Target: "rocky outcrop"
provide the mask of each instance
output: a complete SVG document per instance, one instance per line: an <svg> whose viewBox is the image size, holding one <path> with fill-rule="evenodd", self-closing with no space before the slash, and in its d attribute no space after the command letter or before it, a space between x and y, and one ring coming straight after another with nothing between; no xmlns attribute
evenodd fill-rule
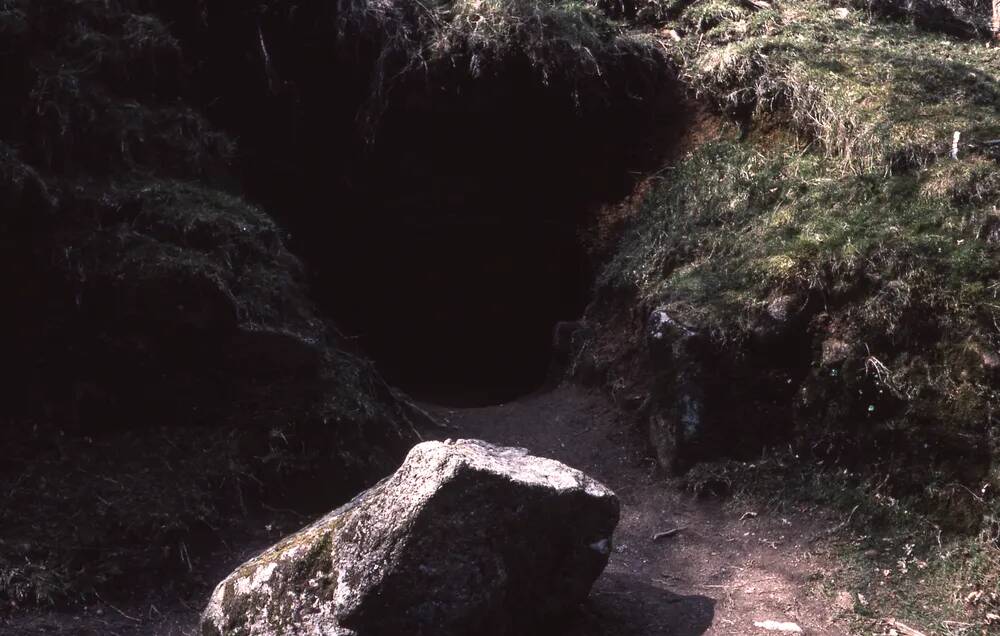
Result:
<svg viewBox="0 0 1000 636"><path fill-rule="evenodd" d="M417 444L397 472L335 511L241 566L217 587L201 620L203 636L351 635L432 634L436 636L517 634L566 613L584 599L609 558L613 531L619 518L619 502L610 490L587 475L553 460L529 455L525 449L497 447L474 439Z"/></svg>
<svg viewBox="0 0 1000 636"><path fill-rule="evenodd" d="M650 439L661 466L677 470L681 469L683 456L704 434L706 343L703 335L683 324L663 310L655 310L649 317L647 334L650 354L655 368L659 371L656 395L660 403L654 408L650 421Z"/></svg>

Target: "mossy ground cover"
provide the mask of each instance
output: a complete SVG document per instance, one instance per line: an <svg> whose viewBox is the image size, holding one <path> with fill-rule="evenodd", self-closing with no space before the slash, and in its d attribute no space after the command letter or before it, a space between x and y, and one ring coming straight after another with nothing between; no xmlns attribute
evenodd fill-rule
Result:
<svg viewBox="0 0 1000 636"><path fill-rule="evenodd" d="M874 278L889 288L856 310L872 325L879 325L887 336L907 337L898 330L915 302L933 312L922 316L944 321L951 334L975 328L984 302L993 300L990 286L996 273L995 254L983 233L993 217L992 206L965 202L982 183L978 171L993 166L973 156L963 165L949 163L925 170L891 175L839 174L836 161L809 151L805 144L790 144L772 139L760 142L740 141L735 135L701 146L671 170L638 203L637 222L604 275L602 284L635 288L646 298L685 302L700 316L690 316L725 337L739 338L741 331L774 295L815 291L835 297ZM930 191L949 190L942 197Z"/></svg>

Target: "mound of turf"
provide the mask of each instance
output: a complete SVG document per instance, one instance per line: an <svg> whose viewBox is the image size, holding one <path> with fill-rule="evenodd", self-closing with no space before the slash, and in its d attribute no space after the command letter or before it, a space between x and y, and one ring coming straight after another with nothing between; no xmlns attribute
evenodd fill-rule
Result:
<svg viewBox="0 0 1000 636"><path fill-rule="evenodd" d="M993 505L962 492L991 492L997 488L997 426L992 416L997 398L998 338L995 319L997 191L1000 169L994 141L1000 137L1000 58L983 44L927 35L892 22L873 21L866 14L816 3L781 3L764 9L715 0L688 4L661 27L683 36L664 40L690 90L716 108L691 135L688 152L625 206L631 222L600 278L593 319L622 323L620 305L634 304L643 318L657 309L702 335L708 344L701 354L705 426L692 437L679 429L667 438L664 456L727 453L752 457L762 447L795 440L818 458L890 473L897 494L916 497L942 521L969 528L993 514ZM661 417L681 426L671 404L685 385L667 362L653 362L654 371L637 373L604 342L590 348L611 361L610 378L652 376Z"/></svg>

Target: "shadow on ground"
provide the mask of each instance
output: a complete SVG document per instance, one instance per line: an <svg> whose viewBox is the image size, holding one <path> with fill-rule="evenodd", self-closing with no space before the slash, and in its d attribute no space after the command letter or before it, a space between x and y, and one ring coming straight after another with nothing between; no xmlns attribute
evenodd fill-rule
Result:
<svg viewBox="0 0 1000 636"><path fill-rule="evenodd" d="M713 623L715 603L713 599L701 595L681 596L650 584L637 577L609 572L601 578L583 610L559 633L566 636L702 636Z"/></svg>

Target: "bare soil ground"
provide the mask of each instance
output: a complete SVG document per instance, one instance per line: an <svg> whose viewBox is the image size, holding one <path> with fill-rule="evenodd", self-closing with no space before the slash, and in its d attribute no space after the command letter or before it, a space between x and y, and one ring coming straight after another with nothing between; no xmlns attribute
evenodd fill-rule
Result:
<svg viewBox="0 0 1000 636"><path fill-rule="evenodd" d="M601 393L568 385L506 404L477 408L425 407L448 427L441 436L478 438L500 444L526 447L537 454L553 457L599 478L617 492L622 502L622 515L611 560L583 610L559 633L582 636L684 636L776 633L754 627L757 621L795 622L809 635L850 634L851 594L836 585L843 572L824 538L839 521L818 510L790 509L777 516L746 502L699 498L684 493L672 480L659 474L634 426ZM115 606L100 602L80 613L38 612L0 621L0 636L68 635L79 636L194 636L201 602L161 595L139 606ZM293 530L288 518L260 530L258 538L222 552L211 572L200 573L207 579L216 580L281 534ZM678 528L673 535L654 541L653 534Z"/></svg>
<svg viewBox="0 0 1000 636"><path fill-rule="evenodd" d="M847 635L854 601L847 589L837 591L837 578L843 572L823 538L839 521L818 510L793 509L776 517L747 504L694 497L683 492L672 480L660 475L633 425L600 394L569 385L503 405L456 410L430 407L431 412L453 429L453 437L474 437L500 444L525 447L537 454L555 458L597 477L617 492L622 502L622 518L615 538L616 546L606 571L595 586L587 607L564 634L623 636L676 636L758 634L776 633L754 627L755 621L796 622L807 635ZM681 528L670 537L653 540L653 534Z"/></svg>

